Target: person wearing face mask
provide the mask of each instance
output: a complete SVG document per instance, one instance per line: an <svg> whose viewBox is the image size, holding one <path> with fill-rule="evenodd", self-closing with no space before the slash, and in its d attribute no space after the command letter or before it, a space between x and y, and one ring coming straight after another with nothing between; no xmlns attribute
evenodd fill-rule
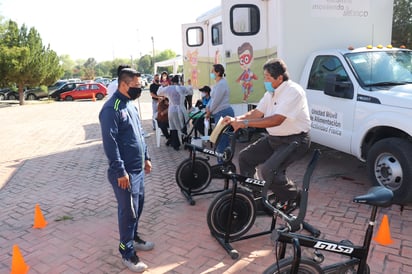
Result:
<svg viewBox="0 0 412 274"><path fill-rule="evenodd" d="M211 90L209 86L203 86L203 87L199 89L201 97L201 99L196 100L195 108L199 109L200 111L195 112L190 118L192 118L192 123L196 130L195 133L195 137L199 137L197 133L201 133L203 135L205 134L204 129L205 131L204 118L205 114L204 111L203 111L209 102L211 97L210 94ZM211 128L209 131L206 135L210 135ZM212 118L211 116L210 120L211 124L213 122Z"/></svg>
<svg viewBox="0 0 412 274"><path fill-rule="evenodd" d="M223 65L219 64L214 64L211 71L210 76L212 80L215 80L216 84L212 88L211 94L211 98L206 108L206 112L205 119L209 119L213 115L214 121L218 122L221 117L230 116L234 117L234 111L230 104L230 92L228 84L225 78L225 71ZM216 147L216 152L217 152L222 154L227 147L228 147L230 143L229 136L225 135L222 135ZM218 156L218 163L223 163L222 159Z"/></svg>
<svg viewBox="0 0 412 274"><path fill-rule="evenodd" d="M107 93L106 98L107 100L114 94L117 89L118 85L118 78L117 78L110 82L107 88ZM130 65L126 64L122 64L118 66L117 71L117 76L119 76L120 72L125 68L130 68Z"/></svg>
<svg viewBox="0 0 412 274"><path fill-rule="evenodd" d="M181 144L180 140L179 131L187 133L186 123L188 120L188 114L185 108L184 103L186 96L191 94L191 90L184 86L179 86L180 79L178 75L176 75L172 78L170 86L164 86L160 87L158 91L158 95L167 97L169 100L168 114L170 134L170 144L175 150L179 150Z"/></svg>
<svg viewBox="0 0 412 274"><path fill-rule="evenodd" d="M114 192L118 207L119 251L122 257L122 263L134 272L142 272L147 269L147 265L140 260L136 253L139 250L151 250L154 246L153 242L143 241L138 232L138 226L140 217L142 213L145 198L144 191L144 179L145 175L151 172L152 166L150 157L143 133L142 127L138 110L133 101L141 96L141 80L140 73L133 69L129 68L124 68L120 73L118 79L118 87L115 93L105 103L100 111L99 116L104 151L109 163L107 175Z"/></svg>
<svg viewBox="0 0 412 274"><path fill-rule="evenodd" d="M259 102L256 108L242 115L235 117L225 117L224 122L231 125L235 131L241 128L253 127L256 128L265 128L268 134L245 148L240 152L238 157L240 173L245 176L250 177L254 177L256 172L256 167L259 166L258 173L258 177L270 183L270 188L277 197L277 206L289 212L296 208L299 203L299 192L295 183L286 177L286 169L290 164L299 159L309 150L310 142L310 137L309 132L311 123L309 113L306 95L302 87L298 84L289 79L289 75L286 65L282 59L270 59L265 64L263 68L264 73L264 83L266 92ZM299 145L286 159L281 165L281 169L276 174L273 169L278 160L280 154L292 141L297 141Z"/></svg>
<svg viewBox="0 0 412 274"><path fill-rule="evenodd" d="M160 86L160 78L159 74L155 74L152 82L149 88L151 97L152 97L152 119L156 119L157 118L158 104L160 98L162 98L157 95L157 92ZM153 120L152 125L154 131L155 129L155 125Z"/></svg>

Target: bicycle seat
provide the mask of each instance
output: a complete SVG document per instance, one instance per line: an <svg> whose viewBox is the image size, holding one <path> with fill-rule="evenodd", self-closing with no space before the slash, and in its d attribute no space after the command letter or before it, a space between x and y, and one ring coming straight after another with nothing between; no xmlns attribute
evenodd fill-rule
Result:
<svg viewBox="0 0 412 274"><path fill-rule="evenodd" d="M364 204L368 204L374 206L386 207L391 205L392 204L393 196L393 192L389 189L385 187L381 186L377 186L370 188L367 193L362 195L356 196L353 200L353 202Z"/></svg>

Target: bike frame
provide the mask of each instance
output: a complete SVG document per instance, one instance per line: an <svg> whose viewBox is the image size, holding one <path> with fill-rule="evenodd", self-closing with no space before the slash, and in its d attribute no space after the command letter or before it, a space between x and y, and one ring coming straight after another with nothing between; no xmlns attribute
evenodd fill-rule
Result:
<svg viewBox="0 0 412 274"><path fill-rule="evenodd" d="M393 195L392 191L382 186L377 186L370 189L367 194L358 196L353 199L354 202L370 205L372 208L367 227L365 232L362 246L345 243L344 241L338 241L327 239L318 239L313 237L292 232L287 228L276 230L276 242L280 242L279 255L278 260L285 258L287 244L292 244L294 249L294 256L293 256L291 273L298 273L299 266L301 258L301 246L310 248L315 250L315 254L320 250L345 256L350 257L350 259L341 261L333 264L322 266L323 273L342 273L352 267L358 266L357 274L363 274L367 269L367 260L371 243L374 228L376 224L376 219L378 207L386 207L392 204Z"/></svg>
<svg viewBox="0 0 412 274"><path fill-rule="evenodd" d="M223 169L233 166L232 160L234 155L234 150L236 139L234 133L227 133L227 126L222 132L219 137L217 141L218 142L222 134L230 134L231 140L230 151L228 156L227 153L219 153L214 150L197 146L195 145L186 143L185 148L189 149L190 152L189 157L192 161L192 167L194 167L197 155L197 152L207 155L204 159L209 160L209 156L217 157L223 158L224 162L221 164L209 165L210 167L212 178L224 179L225 181L223 189L219 190L209 191L197 193L192 193L189 188L189 191L182 189L181 190L182 193L188 201L190 205L194 205L195 201L193 200L193 196L197 196L216 193L221 192L227 189L229 184L228 179L221 176ZM193 174L195 174L196 170L192 170Z"/></svg>
<svg viewBox="0 0 412 274"><path fill-rule="evenodd" d="M300 256L296 255L296 250L299 254L301 247L306 247L314 249L338 254L349 257L350 259L323 267L323 269L327 274L327 271L334 271L341 268L346 268L357 265L359 266L357 273L364 273L374 228L377 211L377 207L374 205L364 239L363 246L342 244L341 242L325 239L320 239L309 236L291 232L278 232L278 237L277 241L285 244L280 246L279 255L280 253L279 260L285 257L286 248L288 244L293 244L295 252L294 253L295 268L293 273L297 273Z"/></svg>
<svg viewBox="0 0 412 274"><path fill-rule="evenodd" d="M233 207L238 187L238 181L245 185L256 186L260 187L262 190L262 197L264 205L268 207L273 212L271 225L269 230L247 235L234 239L230 239L230 228L232 225L232 215L227 219L226 232L223 238L213 235L219 243L233 259L238 258L238 253L230 244L230 243L269 234L275 229L277 216L281 215L283 219L292 224L292 231L302 228L310 232L313 237L317 237L320 235L320 231L302 220L306 212L307 197L308 193L310 178L315 166L320 153L319 150L315 150L313 157L309 164L303 180L303 192L300 206L301 206L298 217L293 216L280 211L272 206L267 199L267 192L268 184L263 180L247 177L242 175L228 172L224 174L232 183L232 197L229 208L229 212L233 213ZM279 163L275 166L279 167L290 153L295 149L298 144L295 142L289 145L280 159L279 158Z"/></svg>

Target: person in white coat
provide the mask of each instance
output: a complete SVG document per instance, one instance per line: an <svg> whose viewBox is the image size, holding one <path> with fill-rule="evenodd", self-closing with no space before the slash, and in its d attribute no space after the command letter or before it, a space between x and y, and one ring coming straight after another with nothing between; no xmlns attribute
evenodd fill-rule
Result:
<svg viewBox="0 0 412 274"><path fill-rule="evenodd" d="M170 144L175 150L179 150L181 144L179 138L179 131L186 133L186 123L189 119L187 111L185 107L185 100L187 95L193 95L193 91L184 86L178 85L180 81L179 77L180 76L176 75L172 78L171 83L173 85L167 86L163 86L158 89L157 96L163 96L168 97L169 101L169 107L168 112L170 135Z"/></svg>

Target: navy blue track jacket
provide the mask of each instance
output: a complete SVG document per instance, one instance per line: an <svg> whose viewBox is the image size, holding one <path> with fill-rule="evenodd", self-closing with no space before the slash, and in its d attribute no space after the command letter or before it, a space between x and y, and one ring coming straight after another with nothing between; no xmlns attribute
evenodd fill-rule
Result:
<svg viewBox="0 0 412 274"><path fill-rule="evenodd" d="M143 135L143 131L137 108L130 99L122 94L117 90L103 106L100 112L99 117L104 150L109 162L109 166L108 173L119 178L124 176L128 173L140 173L144 168L144 160L149 159L147 148Z"/></svg>

